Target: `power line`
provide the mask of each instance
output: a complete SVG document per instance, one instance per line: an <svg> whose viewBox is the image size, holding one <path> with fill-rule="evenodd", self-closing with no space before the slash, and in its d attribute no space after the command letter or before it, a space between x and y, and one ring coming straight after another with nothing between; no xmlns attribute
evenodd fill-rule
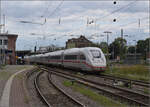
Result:
<svg viewBox="0 0 150 107"><path fill-rule="evenodd" d="M55 8L53 12L50 12L52 13L48 15L48 17L52 16L57 10L58 8L59 10L59 7L63 4L64 0L62 0L59 5Z"/></svg>
<svg viewBox="0 0 150 107"><path fill-rule="evenodd" d="M113 14L121 10L129 7L137 1L138 0L134 0L136 1L131 2L124 6L120 8L115 10L108 14L98 19L95 20L100 20Z"/></svg>
<svg viewBox="0 0 150 107"><path fill-rule="evenodd" d="M119 26L123 27L131 24L138 23L137 20L134 21L127 24L119 25ZM141 21L149 19L147 18L149 17L145 17L140 19Z"/></svg>
<svg viewBox="0 0 150 107"><path fill-rule="evenodd" d="M45 10L41 16L42 17L44 17L47 12L49 9L49 8L52 4L52 2L48 4L48 6Z"/></svg>
<svg viewBox="0 0 150 107"><path fill-rule="evenodd" d="M123 24L117 26L119 27L123 27L136 23L138 23L138 20L135 20L130 22L126 24ZM144 17L140 19L141 21L148 20L148 17ZM111 30L114 28L111 28L109 29L108 30L112 29Z"/></svg>

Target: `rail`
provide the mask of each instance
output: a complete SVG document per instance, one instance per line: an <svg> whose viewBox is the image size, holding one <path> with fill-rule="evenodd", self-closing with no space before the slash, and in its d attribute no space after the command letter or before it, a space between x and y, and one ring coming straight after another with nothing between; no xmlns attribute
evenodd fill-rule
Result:
<svg viewBox="0 0 150 107"><path fill-rule="evenodd" d="M52 107L44 96L40 90L38 82L38 80L39 76L44 72L39 72L36 76L35 80L34 81L35 87L39 95L42 100L48 107Z"/></svg>
<svg viewBox="0 0 150 107"><path fill-rule="evenodd" d="M66 96L74 102L82 107L87 107L79 101L75 99L75 98L68 94L62 89L57 86L52 80L51 76L50 75L52 74L49 74L48 77L49 83L50 81L55 88L56 88Z"/></svg>
<svg viewBox="0 0 150 107"><path fill-rule="evenodd" d="M127 92L129 94L140 96L142 98L147 99L146 102L147 102L147 101L149 98L149 96L144 95L137 92L131 91L133 90L128 90L123 88L112 86L113 85L104 84L93 81L77 76L70 74L62 72L60 72L57 70L52 69L40 68L45 71L49 71L49 69L51 73L52 71L52 73L57 75L60 76L65 77L63 78L73 79L77 82L84 84L97 89L109 94L114 95L112 96L117 96L122 99L124 99L133 103L135 103L141 106L149 106L148 103L146 103L143 101L136 100L136 99L131 96L130 97L122 95L117 94L105 89L99 87L102 86L109 87L120 91Z"/></svg>

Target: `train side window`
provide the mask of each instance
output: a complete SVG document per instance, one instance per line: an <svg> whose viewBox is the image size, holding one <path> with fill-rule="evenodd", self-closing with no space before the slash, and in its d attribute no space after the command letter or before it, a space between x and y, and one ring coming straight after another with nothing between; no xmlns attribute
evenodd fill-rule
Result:
<svg viewBox="0 0 150 107"><path fill-rule="evenodd" d="M42 58L46 60L50 59L50 56L45 56L47 57Z"/></svg>
<svg viewBox="0 0 150 107"><path fill-rule="evenodd" d="M0 40L0 45L2 45L2 40Z"/></svg>
<svg viewBox="0 0 150 107"><path fill-rule="evenodd" d="M47 56L49 57L45 57L45 59L51 59L51 56Z"/></svg>
<svg viewBox="0 0 150 107"><path fill-rule="evenodd" d="M61 59L61 56L57 56L59 55L55 56L51 56L51 59Z"/></svg>
<svg viewBox="0 0 150 107"><path fill-rule="evenodd" d="M86 57L84 55L80 55L80 59L82 60L86 60Z"/></svg>
<svg viewBox="0 0 150 107"><path fill-rule="evenodd" d="M61 59L61 56L55 56L56 59Z"/></svg>
<svg viewBox="0 0 150 107"><path fill-rule="evenodd" d="M72 60L76 60L77 59L77 55L72 55L71 58L72 56Z"/></svg>
<svg viewBox="0 0 150 107"><path fill-rule="evenodd" d="M76 60L77 59L77 55L65 55L64 59L67 60Z"/></svg>

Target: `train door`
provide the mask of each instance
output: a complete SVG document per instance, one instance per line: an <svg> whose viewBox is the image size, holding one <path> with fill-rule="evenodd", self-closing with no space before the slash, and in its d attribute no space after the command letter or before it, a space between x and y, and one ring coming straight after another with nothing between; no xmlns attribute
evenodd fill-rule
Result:
<svg viewBox="0 0 150 107"><path fill-rule="evenodd" d="M64 52L62 52L61 57L61 64L63 67L63 63L64 61L63 62L64 58Z"/></svg>
<svg viewBox="0 0 150 107"><path fill-rule="evenodd" d="M82 53L80 53L79 58L80 63L79 64L80 69L85 70L86 66L85 64L86 62L86 58L84 54Z"/></svg>

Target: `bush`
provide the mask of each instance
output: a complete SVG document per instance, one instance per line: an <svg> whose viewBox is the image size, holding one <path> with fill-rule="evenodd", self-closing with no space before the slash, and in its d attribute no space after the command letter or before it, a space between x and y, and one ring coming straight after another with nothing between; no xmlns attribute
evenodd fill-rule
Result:
<svg viewBox="0 0 150 107"><path fill-rule="evenodd" d="M140 65L131 65L133 66L129 65L130 66L125 65L123 66L116 66L112 68L112 73L111 71L107 69L105 73L110 74L115 76L119 76L133 79L140 80L149 81L150 79L149 80L150 74L148 66Z"/></svg>

